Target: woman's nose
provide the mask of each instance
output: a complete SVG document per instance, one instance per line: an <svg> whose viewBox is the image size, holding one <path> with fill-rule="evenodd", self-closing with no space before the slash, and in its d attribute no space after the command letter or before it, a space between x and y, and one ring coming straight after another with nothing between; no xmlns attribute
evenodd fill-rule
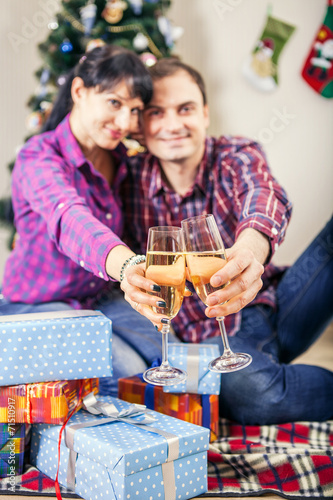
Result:
<svg viewBox="0 0 333 500"><path fill-rule="evenodd" d="M121 109L117 111L117 113L115 117L115 123L118 128L122 131L128 130L130 127L130 119L131 117L130 110L125 107L122 107Z"/></svg>

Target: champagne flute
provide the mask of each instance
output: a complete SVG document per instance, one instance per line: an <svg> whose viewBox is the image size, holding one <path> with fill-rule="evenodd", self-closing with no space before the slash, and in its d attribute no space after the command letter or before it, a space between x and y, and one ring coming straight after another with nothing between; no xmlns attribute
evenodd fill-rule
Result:
<svg viewBox="0 0 333 500"><path fill-rule="evenodd" d="M226 287L228 283L215 288L210 283L210 278L227 263L223 242L213 215L209 214L186 219L181 222L184 235L187 265L195 291L203 303L207 305L207 296L217 290ZM218 322L221 334L224 350L223 355L212 361L209 365L210 370L223 373L233 372L244 368L252 362L252 358L249 354L241 353L233 353L230 348L224 322L224 316L216 318Z"/></svg>
<svg viewBox="0 0 333 500"><path fill-rule="evenodd" d="M176 316L182 304L185 289L186 273L186 259L184 253L184 245L182 229L178 227L166 226L149 227L147 248L146 265L146 277L152 280L160 286L161 290L158 295L166 303L166 307L152 307L153 311L165 315L169 320L167 324L164 324L161 331L162 335L162 363L159 367L151 368L145 371L143 375L144 380L149 383L155 385L174 385L182 382L186 379L187 375L185 371L171 366L168 362L168 352L167 348L168 338L168 334L170 330L171 319Z"/></svg>

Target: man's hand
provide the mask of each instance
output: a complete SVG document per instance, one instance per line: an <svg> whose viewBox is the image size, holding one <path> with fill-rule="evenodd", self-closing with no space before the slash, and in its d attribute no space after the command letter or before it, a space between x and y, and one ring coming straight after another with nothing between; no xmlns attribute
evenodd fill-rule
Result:
<svg viewBox="0 0 333 500"><path fill-rule="evenodd" d="M209 295L207 302L209 305L205 312L208 317L226 316L239 311L251 302L255 297L262 286L261 276L265 270L263 264L267 259L270 248L268 238L261 233L253 229L246 228L239 236L235 244L229 249L226 252L228 262L223 268L213 275L210 281L212 286L217 287L227 283L227 286Z"/></svg>

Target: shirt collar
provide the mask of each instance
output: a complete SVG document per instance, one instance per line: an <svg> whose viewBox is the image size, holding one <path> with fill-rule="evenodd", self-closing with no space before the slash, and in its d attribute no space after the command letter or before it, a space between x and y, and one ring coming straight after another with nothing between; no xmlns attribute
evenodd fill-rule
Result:
<svg viewBox="0 0 333 500"><path fill-rule="evenodd" d="M148 196L151 198L158 195L161 191L172 192L172 191L164 179L162 173L162 169L158 159L149 153L145 158L145 164L150 166L151 178ZM212 137L207 137L205 141L205 148L203 157L200 163L198 171L193 185L183 197L191 195L196 186L204 195L207 189L207 183L209 175L208 167L213 149L212 145L213 141Z"/></svg>

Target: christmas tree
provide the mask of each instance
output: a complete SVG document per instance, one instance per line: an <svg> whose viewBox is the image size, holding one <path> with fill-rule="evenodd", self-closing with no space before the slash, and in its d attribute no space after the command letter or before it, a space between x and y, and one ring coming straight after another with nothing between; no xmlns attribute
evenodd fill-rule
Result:
<svg viewBox="0 0 333 500"><path fill-rule="evenodd" d="M28 104L31 111L27 118L28 135L26 140L33 135L40 132L52 108L52 104L59 88L64 82L66 73L76 64L84 53L104 44L116 44L135 51L148 66L153 64L159 58L171 55L174 43L182 34L182 27L174 27L166 15L172 0L62 0L60 10L48 24L49 32L47 39L38 46L43 62L42 66L36 71L36 77L39 81L38 91L29 99ZM13 211L10 197L0 200L0 222L12 228L12 234L10 238L10 247L15 230L13 226ZM8 167L12 172L14 161Z"/></svg>

